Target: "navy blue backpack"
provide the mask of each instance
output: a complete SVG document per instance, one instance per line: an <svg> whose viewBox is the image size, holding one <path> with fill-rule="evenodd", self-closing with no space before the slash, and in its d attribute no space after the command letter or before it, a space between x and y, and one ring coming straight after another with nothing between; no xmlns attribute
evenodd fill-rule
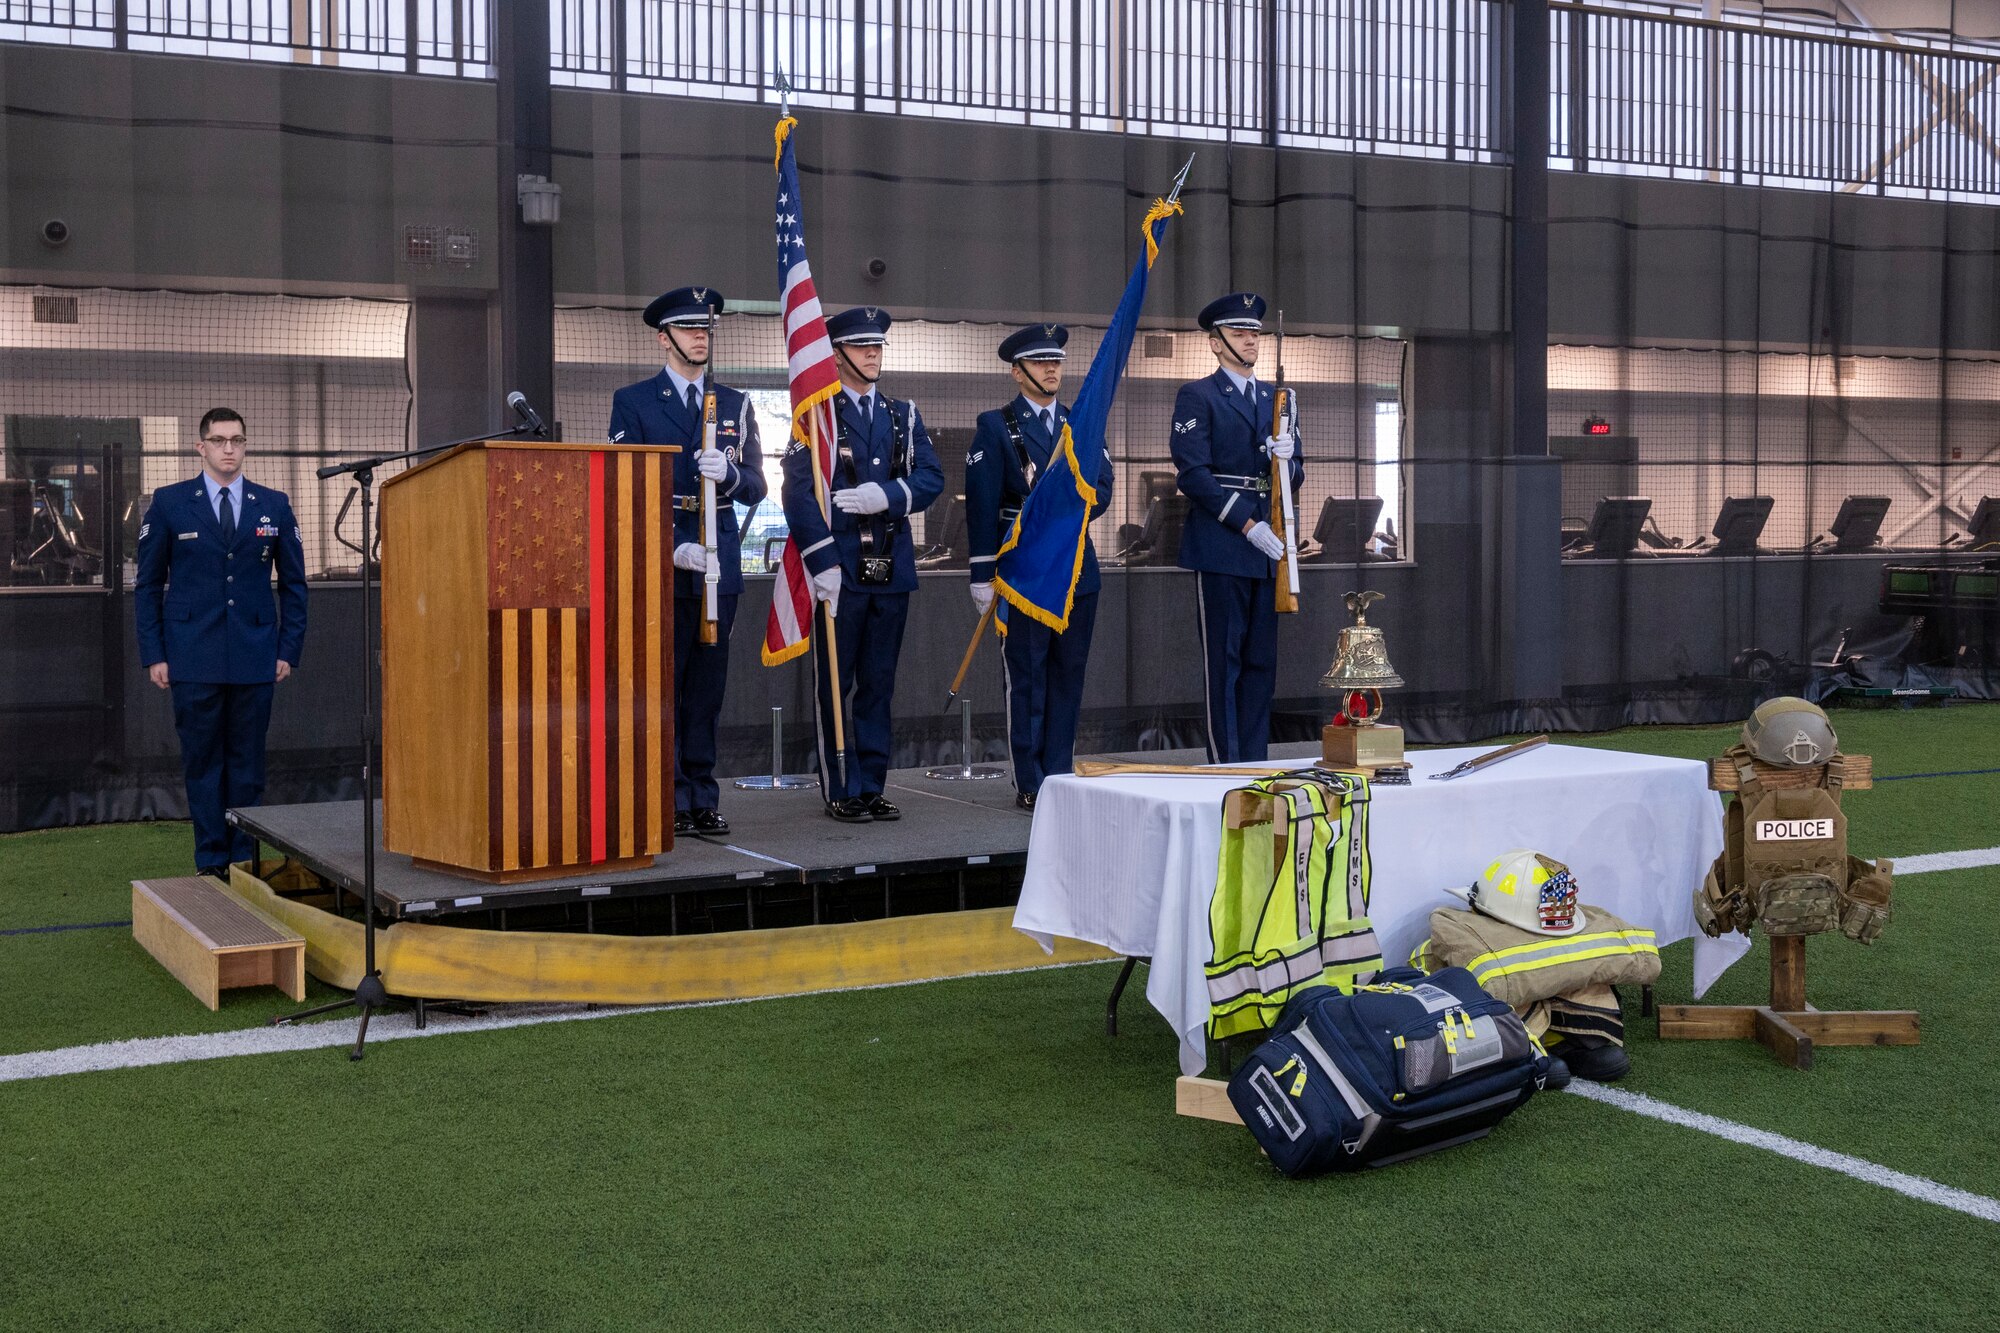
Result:
<svg viewBox="0 0 2000 1333"><path fill-rule="evenodd" d="M1276 1167L1291 1177L1382 1166L1484 1136L1544 1084L1551 1062L1510 1006L1486 993L1463 967L1428 974L1402 966L1383 971L1373 984L1347 993L1330 986L1307 989L1288 1002L1270 1036L1228 1080L1229 1099Z"/></svg>

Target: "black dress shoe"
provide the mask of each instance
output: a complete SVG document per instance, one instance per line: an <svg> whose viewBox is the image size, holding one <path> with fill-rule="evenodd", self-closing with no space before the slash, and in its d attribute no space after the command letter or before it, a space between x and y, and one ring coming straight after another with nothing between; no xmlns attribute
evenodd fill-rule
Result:
<svg viewBox="0 0 2000 1333"><path fill-rule="evenodd" d="M711 835L727 835L730 831L730 824L715 809L696 809L691 812L691 822L696 833Z"/></svg>
<svg viewBox="0 0 2000 1333"><path fill-rule="evenodd" d="M879 821L892 821L900 818L900 809L888 801L880 792L858 798L867 803L868 811L873 819Z"/></svg>
<svg viewBox="0 0 2000 1333"><path fill-rule="evenodd" d="M676 810L675 815L674 832L676 836L690 836L696 831L693 812L686 810Z"/></svg>
<svg viewBox="0 0 2000 1333"><path fill-rule="evenodd" d="M228 866L210 866L198 868L197 876L212 878L227 884L230 879L230 872Z"/></svg>
<svg viewBox="0 0 2000 1333"><path fill-rule="evenodd" d="M1017 808L1030 812L1034 811L1037 797L1035 793L1017 793L1015 801Z"/></svg>
<svg viewBox="0 0 2000 1333"><path fill-rule="evenodd" d="M832 818L841 822L852 823L870 822L873 818L868 799L864 797L853 797L827 803L825 807L826 813Z"/></svg>

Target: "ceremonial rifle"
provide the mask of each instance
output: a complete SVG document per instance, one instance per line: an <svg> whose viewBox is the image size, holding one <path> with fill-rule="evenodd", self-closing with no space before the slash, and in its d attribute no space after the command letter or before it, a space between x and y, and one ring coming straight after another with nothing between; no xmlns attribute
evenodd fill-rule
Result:
<svg viewBox="0 0 2000 1333"><path fill-rule="evenodd" d="M700 482L700 517L705 560L702 621L698 640L704 645L713 646L719 642L719 622L718 601L720 576L717 525L717 496L714 480L702 474ZM715 355L715 311L711 304L708 319L708 350L702 445L704 451L716 449L717 437L717 404L714 373Z"/></svg>
<svg viewBox="0 0 2000 1333"><path fill-rule="evenodd" d="M1280 499L1280 508L1273 516L1276 521L1276 530L1285 547L1275 586L1275 608L1278 613L1296 613L1298 609L1299 582L1295 508L1290 475L1290 461L1273 456L1271 460L1273 493ZM1291 395L1285 384L1285 374L1282 356L1283 338L1283 313L1279 310L1275 349L1276 378L1271 435L1276 439L1287 431Z"/></svg>

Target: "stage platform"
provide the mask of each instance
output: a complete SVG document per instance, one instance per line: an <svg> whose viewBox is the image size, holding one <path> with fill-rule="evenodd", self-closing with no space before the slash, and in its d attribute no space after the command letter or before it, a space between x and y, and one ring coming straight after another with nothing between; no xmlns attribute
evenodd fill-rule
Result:
<svg viewBox="0 0 2000 1333"><path fill-rule="evenodd" d="M733 829L725 838L685 837L647 868L500 885L417 867L408 856L389 853L378 844L376 890L382 918L500 928L565 926L590 930L667 933L829 922L1012 904L1028 849L1031 815L1016 808L1010 778L950 782L927 779L923 769L892 770L886 794L904 811L901 820L849 825L825 817L817 788L778 792L740 791L724 783L723 810ZM338 905L357 905L362 894L361 813L358 801L232 809L228 817L267 849L302 865L335 888ZM1205 763L1201 751L1181 750L1090 757L1170 763ZM1273 760L1316 758L1316 743L1273 746Z"/></svg>

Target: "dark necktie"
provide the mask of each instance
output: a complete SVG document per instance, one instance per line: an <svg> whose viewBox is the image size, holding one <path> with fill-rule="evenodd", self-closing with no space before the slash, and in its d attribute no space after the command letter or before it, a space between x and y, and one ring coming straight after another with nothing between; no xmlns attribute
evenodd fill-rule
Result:
<svg viewBox="0 0 2000 1333"><path fill-rule="evenodd" d="M236 529L236 518L229 489L225 488L220 492L219 513L219 527L225 543L233 543Z"/></svg>
<svg viewBox="0 0 2000 1333"><path fill-rule="evenodd" d="M1055 430L1053 422L1053 414L1051 409L1042 409L1040 415L1045 433L1053 440L1055 436Z"/></svg>
<svg viewBox="0 0 2000 1333"><path fill-rule="evenodd" d="M697 420L701 420L703 415L703 399L698 385L692 383L688 386L687 395L687 403L690 414Z"/></svg>
<svg viewBox="0 0 2000 1333"><path fill-rule="evenodd" d="M865 430L872 432L872 418L873 398L871 393L860 398L859 403L861 422Z"/></svg>

